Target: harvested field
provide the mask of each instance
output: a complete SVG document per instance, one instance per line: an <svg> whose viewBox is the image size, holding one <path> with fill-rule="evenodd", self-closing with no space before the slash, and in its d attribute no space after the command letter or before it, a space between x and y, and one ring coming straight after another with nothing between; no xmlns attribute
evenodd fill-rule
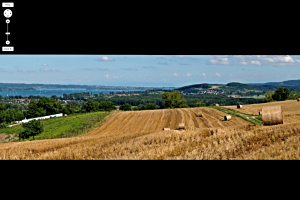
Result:
<svg viewBox="0 0 300 200"><path fill-rule="evenodd" d="M270 103L255 104L243 105L243 108L238 110L236 106L223 106L229 108L246 113L250 114L259 115L259 111L262 111L262 107L267 106L276 106L281 105L283 110L284 115L284 119L283 124L290 123L300 122L300 118L296 115L300 115L300 103L296 100L285 100L287 101L269 102Z"/></svg>
<svg viewBox="0 0 300 200"><path fill-rule="evenodd" d="M253 104L243 105L242 109L238 109L237 106L223 106L229 108L246 113L251 114L258 115L260 110L261 111L262 111L262 107L265 106L276 106L281 105L283 109L285 115L291 115L300 114L300 103L296 100L288 100L284 101L281 101L265 103L257 104Z"/></svg>
<svg viewBox="0 0 300 200"><path fill-rule="evenodd" d="M45 140L26 142L7 143L0 145L0 159L45 159L49 160L56 159L85 159L83 160L91 159L138 160L143 159L152 160L161 159L165 160L170 159L174 160L177 159L183 160L196 159L215 160L220 159L224 160L243 159L300 159L299 137L300 125L296 124L293 126L280 124L272 127L255 126L233 127L217 128L219 129L210 128L186 131L175 131L147 133L139 133L123 135L107 135L85 136L74 138L69 138Z"/></svg>
<svg viewBox="0 0 300 200"><path fill-rule="evenodd" d="M181 121L184 125L186 130L194 130L197 128L218 128L232 126L248 125L249 123L237 117L232 117L232 121L224 121L224 113L214 109L208 108L192 108L170 109L155 110L137 111L133 111L121 112L117 113L112 116L100 127L92 131L89 135L98 135L136 133L145 133L161 131L164 128L170 128L171 130L175 130L179 128L178 126ZM203 117L200 118L196 116L199 112L203 113Z"/></svg>
<svg viewBox="0 0 300 200"><path fill-rule="evenodd" d="M150 160L166 160L170 159L191 160L195 159L200 160L220 160L277 159L300 159L300 150L299 146L300 138L300 116L292 115L290 124L282 124L271 126L262 126L252 125L240 118L233 116L231 121L224 121L224 113L215 109L202 107L204 108L190 108L142 111L136 111L118 112L108 117L106 122L86 135L72 138L67 138L5 143L0 144L0 159L19 159L69 160L109 159L118 160L139 160L143 159ZM181 131L175 130L180 122L184 123L186 130ZM203 117L196 117L201 110ZM162 128L170 128L170 131L163 131Z"/></svg>

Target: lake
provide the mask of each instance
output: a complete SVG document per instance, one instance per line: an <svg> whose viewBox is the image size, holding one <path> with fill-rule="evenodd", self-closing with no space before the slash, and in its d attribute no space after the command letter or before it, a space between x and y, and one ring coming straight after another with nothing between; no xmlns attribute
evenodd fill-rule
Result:
<svg viewBox="0 0 300 200"><path fill-rule="evenodd" d="M63 94L80 93L84 92L88 92L91 94L97 94L101 93L108 94L111 92L121 92L126 91L124 92L133 91L145 91L143 90L117 90L95 89L75 88L59 88L55 89L47 89L29 90L31 91L25 90L13 90L7 91L9 90L1 91L0 90L0 95L4 97L7 96L18 96L27 97L31 95L38 96L43 96L50 97L53 95L59 96L63 97Z"/></svg>

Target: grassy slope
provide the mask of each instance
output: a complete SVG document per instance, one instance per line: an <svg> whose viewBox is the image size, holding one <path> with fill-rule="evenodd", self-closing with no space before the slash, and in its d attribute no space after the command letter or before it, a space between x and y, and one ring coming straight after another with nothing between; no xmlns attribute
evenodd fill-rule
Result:
<svg viewBox="0 0 300 200"><path fill-rule="evenodd" d="M65 117L48 119L46 120L42 120L41 122L44 128L44 132L39 135L35 136L35 139L44 139L57 138L74 136L83 134L99 125L99 122L102 123L107 115L111 114L107 112L95 112L93 113L82 114L70 115ZM14 126L16 127L6 128L0 129L0 133L13 134L17 134L23 131L22 126Z"/></svg>

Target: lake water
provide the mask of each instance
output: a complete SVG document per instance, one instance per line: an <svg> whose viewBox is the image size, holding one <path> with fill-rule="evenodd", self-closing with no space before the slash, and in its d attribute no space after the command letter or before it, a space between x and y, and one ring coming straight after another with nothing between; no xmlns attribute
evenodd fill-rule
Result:
<svg viewBox="0 0 300 200"><path fill-rule="evenodd" d="M79 93L84 92L88 92L91 94L97 94L101 93L108 94L111 92L119 92L126 91L124 92L133 91L145 91L143 90L106 90L104 89L98 90L79 88L60 88L58 89L41 89L29 91L23 90L18 90L4 91L0 91L0 95L4 97L7 96L18 96L27 97L31 95L38 96L43 96L50 97L53 95L59 96L63 97L63 94Z"/></svg>

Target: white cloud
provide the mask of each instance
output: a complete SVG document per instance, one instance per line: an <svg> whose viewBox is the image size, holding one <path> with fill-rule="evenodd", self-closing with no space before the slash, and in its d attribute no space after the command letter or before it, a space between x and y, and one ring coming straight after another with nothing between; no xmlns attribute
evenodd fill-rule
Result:
<svg viewBox="0 0 300 200"><path fill-rule="evenodd" d="M228 65L230 64L228 57L224 56L215 56L215 59L213 59L209 60L209 63L212 64Z"/></svg>
<svg viewBox="0 0 300 200"><path fill-rule="evenodd" d="M106 56L103 56L103 57L95 59L97 61L113 61L115 60Z"/></svg>
<svg viewBox="0 0 300 200"><path fill-rule="evenodd" d="M249 64L245 61L241 61L237 64L245 65Z"/></svg>
<svg viewBox="0 0 300 200"><path fill-rule="evenodd" d="M173 75L176 77L178 77L180 75L175 72Z"/></svg>
<svg viewBox="0 0 300 200"><path fill-rule="evenodd" d="M206 74L207 73L202 73L202 77L203 75L205 78Z"/></svg>
<svg viewBox="0 0 300 200"><path fill-rule="evenodd" d="M192 75L189 73L188 72L186 76L189 77Z"/></svg>
<svg viewBox="0 0 300 200"><path fill-rule="evenodd" d="M208 64L219 65L227 65L231 64L240 65L262 65L262 64L274 66L288 66L297 65L300 63L300 59L295 59L292 57L288 55L234 55L232 56L215 56L215 58L208 61Z"/></svg>
<svg viewBox="0 0 300 200"><path fill-rule="evenodd" d="M257 60L253 60L249 62L251 63L249 64L257 65L261 65L261 63Z"/></svg>
<svg viewBox="0 0 300 200"><path fill-rule="evenodd" d="M48 67L50 65L46 64L42 64L43 67Z"/></svg>
<svg viewBox="0 0 300 200"><path fill-rule="evenodd" d="M106 74L105 76L107 79L111 77L109 74Z"/></svg>
<svg viewBox="0 0 300 200"><path fill-rule="evenodd" d="M221 75L217 72L216 71L216 76L221 77Z"/></svg>
<svg viewBox="0 0 300 200"><path fill-rule="evenodd" d="M298 65L298 64L300 61L300 60L294 60L291 56L287 55L285 56L279 55L273 56L269 56L263 55L265 56L253 56L254 59L255 57L257 62L258 61L261 63L265 64L269 64L273 66L285 66Z"/></svg>

